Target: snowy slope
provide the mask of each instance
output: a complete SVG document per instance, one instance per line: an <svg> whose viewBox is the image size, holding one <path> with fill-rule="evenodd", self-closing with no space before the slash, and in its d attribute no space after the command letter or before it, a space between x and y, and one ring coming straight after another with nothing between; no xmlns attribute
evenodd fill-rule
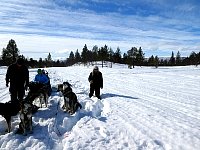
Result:
<svg viewBox="0 0 200 150"><path fill-rule="evenodd" d="M121 65L113 65L113 68L100 68L104 79L104 88L101 92L103 98L101 101L94 98L88 98L89 86L87 79L93 67L76 66L63 68L48 68L52 86L54 86L65 81L69 81L73 86L72 88L77 95L80 102L84 108L77 113L73 117L62 111L61 107L63 103L63 99L59 92L54 92L49 99L49 103L48 108L41 108L33 117L34 124L33 133L26 136L17 135L12 132L8 134L3 134L6 128L6 124L4 118L0 116L0 144L0 149L31 149L44 150L49 149L62 150L60 149L73 150L83 149L86 150L102 150L106 149L113 150L119 149L128 150L172 150L196 150L200 149L200 68L192 66L180 67L164 67L156 69L149 67L140 67L133 69L127 69L127 66ZM0 102L5 102L10 100L9 92L5 85L5 78L6 68L0 68ZM18 115L12 118L12 131L16 131L19 121ZM36 74L36 69L30 69L30 80L32 80Z"/></svg>

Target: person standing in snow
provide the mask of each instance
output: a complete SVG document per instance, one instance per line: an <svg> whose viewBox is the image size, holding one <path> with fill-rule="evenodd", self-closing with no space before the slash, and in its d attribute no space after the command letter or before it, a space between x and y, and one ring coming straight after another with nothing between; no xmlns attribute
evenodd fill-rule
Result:
<svg viewBox="0 0 200 150"><path fill-rule="evenodd" d="M11 97L11 102L15 103L18 102L22 101L25 94L25 90L27 89L29 82L29 73L28 69L24 64L24 60L23 58L19 58L16 62L16 63L10 65L7 70L6 77L6 86L8 87L9 81L10 83L10 87L9 89Z"/></svg>
<svg viewBox="0 0 200 150"><path fill-rule="evenodd" d="M95 94L98 99L101 99L100 94L100 87L102 90L103 86L103 79L102 74L99 70L98 66L95 66L93 69L93 70L90 74L88 78L88 80L90 83L90 91L89 96L90 98L94 95L93 94L95 90Z"/></svg>

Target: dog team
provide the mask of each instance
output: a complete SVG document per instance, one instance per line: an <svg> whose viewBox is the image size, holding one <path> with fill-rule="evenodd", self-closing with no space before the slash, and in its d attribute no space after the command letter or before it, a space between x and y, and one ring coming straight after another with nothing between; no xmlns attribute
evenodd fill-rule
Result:
<svg viewBox="0 0 200 150"><path fill-rule="evenodd" d="M32 115L40 108L33 104L33 101L38 97L40 101L40 107L42 107L43 100L44 101L46 108L48 103L48 98L51 94L51 88L50 79L47 72L45 74L44 70L38 69L37 73L38 73L35 77L34 82L29 82L29 72L27 67L25 66L23 58L19 58L16 62L10 65L7 70L6 77L6 86L9 87L10 97L11 95L11 101L4 103L0 103L0 114L5 118L8 127L7 132L11 132L11 117L16 115L19 113L20 120L18 132L23 135L27 135L27 132L32 134ZM64 98L64 104L62 107L63 110L67 112L71 115L75 113L79 108L81 109L82 107L77 98L76 94L72 91L71 84L67 82L63 82L62 84L58 84L57 92L61 92ZM92 97L95 91L95 96L99 99L101 99L100 94L100 88L103 89L103 79L102 74L99 70L98 66L95 66L89 76L88 80L90 84L90 88L89 97ZM25 90L29 90L28 95L24 98L25 94Z"/></svg>

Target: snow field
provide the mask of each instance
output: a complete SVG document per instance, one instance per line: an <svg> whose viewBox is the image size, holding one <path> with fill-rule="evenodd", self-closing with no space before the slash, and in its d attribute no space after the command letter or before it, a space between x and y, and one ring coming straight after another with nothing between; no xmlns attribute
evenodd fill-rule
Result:
<svg viewBox="0 0 200 150"><path fill-rule="evenodd" d="M63 149L70 150L83 149L87 150L92 149L126 150L172 150L199 150L200 144L200 68L192 66L178 67L164 67L156 69L148 67L137 67L133 69L128 69L123 65L113 65L113 68L100 68L104 79L104 87L101 91L102 100L101 101L94 97L88 98L89 90L89 84L87 79L93 67L76 66L63 68L48 68L52 86L55 87L62 82L67 81L71 83L73 91L77 94L78 100L84 107L75 114L71 116L63 111L61 108L63 104L63 96L58 92L54 92L49 98L48 108L40 108L38 112L33 116L33 134L29 134L28 136L16 135L12 132L8 134L4 134L0 135L0 149L37 149L41 150L52 149L59 150ZM9 92L5 85L5 68L0 68L0 78L2 83L0 87L0 101L3 102L9 101ZM18 115L12 118L12 130L15 131L19 122ZM0 132L2 133L6 128L6 124L4 118L0 117ZM30 69L30 80L32 80L36 74L36 69Z"/></svg>

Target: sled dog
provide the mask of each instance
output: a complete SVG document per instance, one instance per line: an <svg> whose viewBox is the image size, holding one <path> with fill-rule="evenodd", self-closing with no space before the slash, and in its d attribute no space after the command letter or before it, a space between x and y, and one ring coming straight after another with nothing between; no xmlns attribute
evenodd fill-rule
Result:
<svg viewBox="0 0 200 150"><path fill-rule="evenodd" d="M21 121L19 125L19 132L20 130L23 135L27 135L27 131L31 131L29 132L32 133L32 112L33 114L32 109L32 103L27 101L23 101L25 102L21 102L23 103L20 111L20 119Z"/></svg>
<svg viewBox="0 0 200 150"><path fill-rule="evenodd" d="M7 103L0 103L0 115L2 115L5 119L7 124L7 128L8 127L6 131L9 132L11 132L11 118L12 116L16 116L20 110L20 105L17 103L9 102L5 102Z"/></svg>
<svg viewBox="0 0 200 150"><path fill-rule="evenodd" d="M29 85L29 91L27 97L32 100L32 102L37 98L39 98L40 102L40 106L42 109L42 104L44 100L44 102L46 107L47 107L48 101L48 87L45 85L41 83L35 82L30 82Z"/></svg>
<svg viewBox="0 0 200 150"><path fill-rule="evenodd" d="M62 108L70 114L72 115L73 114L77 111L78 107L79 108L81 109L82 107L80 103L78 102L76 94L73 92L71 87L72 85L68 82L64 82L62 83L64 84L60 85L60 89L57 89L61 91L64 97L64 104Z"/></svg>

